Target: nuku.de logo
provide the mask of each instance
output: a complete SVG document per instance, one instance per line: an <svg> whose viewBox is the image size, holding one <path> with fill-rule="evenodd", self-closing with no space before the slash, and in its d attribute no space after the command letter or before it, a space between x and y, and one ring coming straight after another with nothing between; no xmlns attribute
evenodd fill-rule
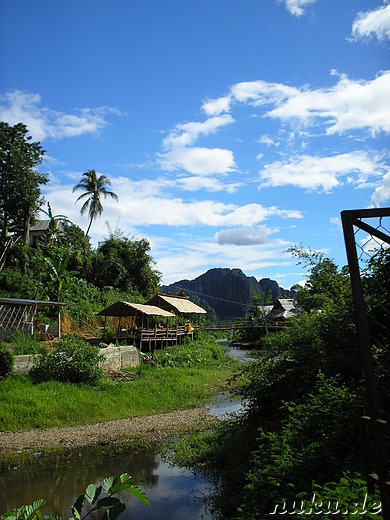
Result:
<svg viewBox="0 0 390 520"><path fill-rule="evenodd" d="M355 515L365 515L368 513L372 515L377 515L381 514L382 510L381 502L370 502L367 493L361 503L355 502L350 504L346 507L344 506L340 507L338 500L332 499L321 499L317 501L316 494L314 493L310 501L306 500L296 501L283 501L283 505L277 503L270 515L282 515L286 514L291 515L317 515L321 514L328 515L332 514L333 515L340 514L344 515L348 514Z"/></svg>

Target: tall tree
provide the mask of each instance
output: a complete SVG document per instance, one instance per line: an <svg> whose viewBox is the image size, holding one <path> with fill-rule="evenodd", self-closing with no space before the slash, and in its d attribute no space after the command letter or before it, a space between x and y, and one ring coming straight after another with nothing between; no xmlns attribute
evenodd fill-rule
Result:
<svg viewBox="0 0 390 520"><path fill-rule="evenodd" d="M119 233L111 233L108 238L99 244L96 257L94 259L94 267L91 274L91 281L98 287L110 286L123 291L138 291L143 297L150 297L158 291L158 287L161 275L154 267L155 263L149 252L151 248L149 242L145 239L137 239L131 240Z"/></svg>
<svg viewBox="0 0 390 520"><path fill-rule="evenodd" d="M108 196L118 201L118 196L107 188L112 185L110 179L104 175L97 176L97 175L94 169L90 169L82 175L81 181L76 185L74 186L73 191L74 192L80 189L85 192L77 198L76 203L82 199L87 199L82 206L80 211L82 215L88 211L90 219L89 225L86 233L87 237L93 221L94 220L103 213L103 207L101 201L101 195L105 198Z"/></svg>
<svg viewBox="0 0 390 520"><path fill-rule="evenodd" d="M41 162L45 152L38 142L32 142L26 126L22 122L12 126L5 122L0 122L0 219L1 241L5 245L10 232L23 237L23 240L27 245L30 221L37 213L42 202L40 185L48 182L48 175L39 172L35 169Z"/></svg>

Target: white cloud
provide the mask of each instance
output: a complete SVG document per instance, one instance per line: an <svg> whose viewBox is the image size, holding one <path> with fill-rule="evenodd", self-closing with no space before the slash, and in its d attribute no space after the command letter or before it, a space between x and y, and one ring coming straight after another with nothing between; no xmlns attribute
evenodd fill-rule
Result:
<svg viewBox="0 0 390 520"><path fill-rule="evenodd" d="M372 196L372 201L375 206L379 207L386 202L390 200L390 170L383 178L379 186L375 190Z"/></svg>
<svg viewBox="0 0 390 520"><path fill-rule="evenodd" d="M202 110L207 114L211 116L215 116L225 112L229 112L230 108L231 97L229 95L213 100L209 100L204 102L202 106Z"/></svg>
<svg viewBox="0 0 390 520"><path fill-rule="evenodd" d="M337 231L342 232L342 223L340 217L331 217L329 220L329 222L337 228Z"/></svg>
<svg viewBox="0 0 390 520"><path fill-rule="evenodd" d="M161 168L166 171L172 171L183 170L195 175L199 175L203 176L219 174L225 174L236 169L233 152L227 149L213 148L206 148L194 147L190 148L184 147L176 147L172 150L163 154L157 154L157 159Z"/></svg>
<svg viewBox="0 0 390 520"><path fill-rule="evenodd" d="M352 182L359 185L364 184L368 176L383 174L387 167L380 162L381 157L374 155L370 155L362 151L358 151L327 157L320 157L305 155L296 156L286 161L279 161L265 165L260 172L261 179L264 181L260 187L273 187L291 185L311 191L322 191L329 193L343 182L341 178L349 175Z"/></svg>
<svg viewBox="0 0 390 520"><path fill-rule="evenodd" d="M163 283L169 283L186 278L193 279L212 267L239 267L247 274L258 275L268 269L288 265L290 261L286 252L291 243L271 235L279 232L275 227L269 228L262 223L271 218L294 219L302 219L302 213L298 210L283 210L275 206L266 207L259 204L249 204L241 206L208 200L204 201L187 201L170 195L178 179L141 180L137 181L124 177L112 178L112 190L120 195L118 202L107 199L103 201L104 211L102 217L94 222L91 229L91 241L94 246L108 234L106 222L113 228L118 227L125 235L132 238L142 236L149 240L153 249L153 257L157 263L157 269L163 273ZM85 230L88 224L88 219L80 215L80 205L75 203L75 196L72 192L73 183L66 186L49 184L43 190L54 211L66 215L76 224ZM200 238L192 234L199 225L205 230L212 228L225 228L223 232ZM148 236L148 226L168 226L172 228L163 236ZM242 254L242 246L245 242L245 255ZM230 236L228 227L233 229ZM177 234L172 237L172 230Z"/></svg>
<svg viewBox="0 0 390 520"><path fill-rule="evenodd" d="M110 112L120 116L120 112L115 109L108 107L100 107L95 109L87 108L78 110L73 114L67 114L41 106L41 97L37 94L15 90L0 97L0 114L1 120L5 121L12 125L22 122L26 125L30 133L35 140L41 141L47 138L61 139L67 137L76 137L85 134L95 134L108 125L106 117Z"/></svg>
<svg viewBox="0 0 390 520"><path fill-rule="evenodd" d="M200 136L207 136L219 130L220 128L230 124L235 121L230 115L227 114L210 118L203 122L192 122L176 125L174 130L164 139L163 144L164 148L169 149L178 147L189 146L195 143Z"/></svg>
<svg viewBox="0 0 390 520"><path fill-rule="evenodd" d="M297 90L284 102L267 113L268 116L286 121L298 120L305 125L317 125L318 119L322 119L326 125L328 134L342 133L351 130L360 130L366 128L373 133L381 131L390 132L390 71L386 71L371 81L352 81L342 74L336 86L330 88L314 90L305 89Z"/></svg>
<svg viewBox="0 0 390 520"><path fill-rule="evenodd" d="M390 39L390 5L382 6L372 11L364 12L359 13L353 23L352 30L352 34L354 38L368 38L375 37L380 40Z"/></svg>
<svg viewBox="0 0 390 520"><path fill-rule="evenodd" d="M222 230L216 233L214 237L216 242L220 245L230 244L240 246L257 245L269 243L269 236L277 232L277 230L268 228L264 226L259 227L241 228L237 228L226 230Z"/></svg>
<svg viewBox="0 0 390 520"><path fill-rule="evenodd" d="M175 181L175 185L184 191L197 191L203 189L212 192L225 191L228 193L235 193L241 185L240 183L229 183L223 182L216 178L212 177L190 176L192 177L177 177Z"/></svg>
<svg viewBox="0 0 390 520"><path fill-rule="evenodd" d="M367 129L373 134L381 131L390 132L390 71L384 71L372 80L349 80L346 75L339 75L332 70L334 76L339 76L338 82L335 86L321 89L311 89L306 86L299 88L277 83L270 83L263 81L243 82L233 85L228 97L230 101L229 110L233 103L246 103L259 110L264 109L261 116L277 119L295 126L310 126L317 129L321 122L325 126L327 134L345 133L346 131ZM218 100L214 100L214 106L219 106Z"/></svg>
<svg viewBox="0 0 390 520"><path fill-rule="evenodd" d="M308 5L315 2L317 0L284 0L287 9L292 15L297 16L302 16L307 5Z"/></svg>
<svg viewBox="0 0 390 520"><path fill-rule="evenodd" d="M229 114L222 115L210 118L203 122L192 122L176 125L174 129L163 141L162 145L165 151L162 153L157 154L157 161L160 167L166 171L172 171L183 170L191 174L203 176L214 175L224 175L236 169L233 153L231 150L217 148L195 147L194 144L201 136L205 137L232 123L234 120Z"/></svg>
<svg viewBox="0 0 390 520"><path fill-rule="evenodd" d="M278 147L280 144L281 143L273 139L267 135L262 135L257 141L258 143L266 145L267 147L272 146Z"/></svg>
<svg viewBox="0 0 390 520"><path fill-rule="evenodd" d="M172 187L172 181L162 182L135 182L125 178L112 179L112 187L114 192L120 195L118 203L108 198L103 201L104 212L102 219L94 222L92 231L102 233L105 220L118 220L133 228L150 225L180 227L185 226L194 227L198 225L216 227L254 226L267 219L274 217L289 219L299 219L303 217L299 210L283 210L275 206L265 207L260 204L248 204L241 206L208 200L198 201L186 201L178 197L173 197L165 194L164 189ZM75 197L72 193L72 186L61 186L56 185L42 190L54 207L61 208L61 213L66 214L73 222L83 227L86 219L79 215L80 206L75 204Z"/></svg>
<svg viewBox="0 0 390 520"><path fill-rule="evenodd" d="M246 103L251 103L255 106L274 104L280 104L285 100L295 95L299 90L294 87L292 87L278 83L271 83L261 80L249 82L241 82L234 85L231 89L232 98L239 102Z"/></svg>

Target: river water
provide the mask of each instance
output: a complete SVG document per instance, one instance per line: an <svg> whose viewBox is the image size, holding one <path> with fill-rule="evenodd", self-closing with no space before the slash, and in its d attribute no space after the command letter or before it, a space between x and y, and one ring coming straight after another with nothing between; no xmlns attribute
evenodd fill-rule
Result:
<svg viewBox="0 0 390 520"><path fill-rule="evenodd" d="M128 493L118 495L127 506L126 511L121 518L125 519L160 520L176 520L213 519L212 514L206 509L204 498L213 489L209 483L189 470L168 464L158 452L154 451L138 454L124 452L116 455L104 455L95 448L80 451L78 460L58 468L47 465L39 465L16 467L5 473L0 473L0 514L7 510L31 503L38 498L43 498L46 502L44 513L56 514L65 519L71 516L70 506L85 489L88 484L99 482L107 476L129 473L138 487L142 489L152 505L147 506ZM219 395L214 401L206 405L209 413L218 417L223 418L240 411L246 404L227 393ZM225 345L231 357L244 361L251 360L251 352L245 348L233 347Z"/></svg>
<svg viewBox="0 0 390 520"><path fill-rule="evenodd" d="M125 491L117 496L128 506L121 519L160 519L185 520L201 518L208 519L214 518L207 512L201 497L209 491L209 485L202 479L193 475L190 471L170 465L163 461L159 453L152 451L139 454L123 453L116 455L102 455L95 449L87 449L80 452L80 459L67 467L56 468L48 465L23 466L0 476L0 513L8 509L31 503L38 498L44 498L47 504L42 512L56 514L65 519L71 516L70 506L85 489L89 483L101 482L105 477L126 472L130 474L137 486L143 490L152 505L147 506Z"/></svg>

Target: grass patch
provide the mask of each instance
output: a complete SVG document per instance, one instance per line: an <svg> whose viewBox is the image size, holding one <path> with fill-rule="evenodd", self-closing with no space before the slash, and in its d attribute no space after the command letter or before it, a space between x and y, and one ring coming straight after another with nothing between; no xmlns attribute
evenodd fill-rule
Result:
<svg viewBox="0 0 390 520"><path fill-rule="evenodd" d="M141 416L192 408L203 405L217 390L225 388L232 373L230 367L216 371L215 369L173 368L169 367L160 369L145 367L133 381L116 383L107 381L97 387L55 382L47 382L34 385L27 376L15 375L0 382L0 431L14 431L20 429L49 428L94 423L135 416Z"/></svg>
<svg viewBox="0 0 390 520"><path fill-rule="evenodd" d="M21 331L14 331L6 343L4 341L3 344L11 351L13 355L25 355L42 354L47 351L46 346L37 339L30 336Z"/></svg>
<svg viewBox="0 0 390 520"><path fill-rule="evenodd" d="M178 353L170 352L169 359L175 358L175 363L170 363L160 368L144 365L132 371L135 376L133 381L114 382L106 380L94 387L84 384L63 383L52 381L35 384L26 376L15 375L0 381L0 431L14 431L20 429L47 428L80 425L131 417L148 415L192 408L204 405L216 392L227 389L236 364L219 352L213 341L209 344L204 337L186 347L178 347ZM184 348L191 349L191 353L185 352Z"/></svg>

